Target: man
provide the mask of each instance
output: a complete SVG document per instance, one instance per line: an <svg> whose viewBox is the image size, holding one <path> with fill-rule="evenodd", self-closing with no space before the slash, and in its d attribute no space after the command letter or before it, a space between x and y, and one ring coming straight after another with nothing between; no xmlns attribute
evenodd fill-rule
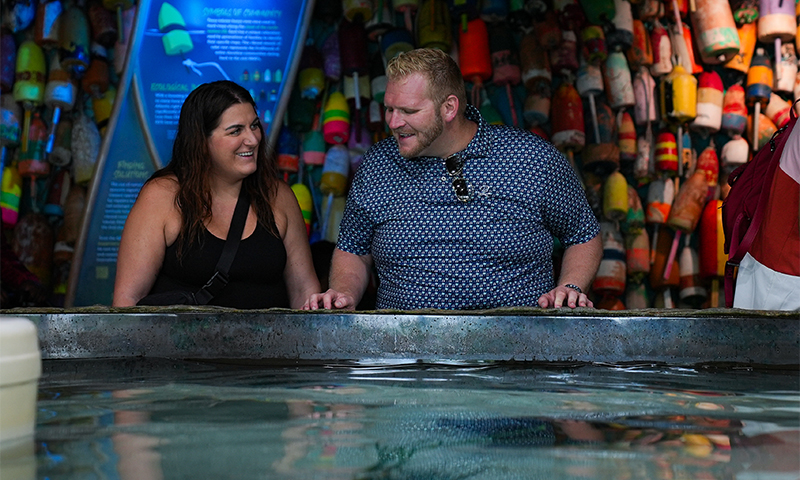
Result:
<svg viewBox="0 0 800 480"><path fill-rule="evenodd" d="M579 180L564 157L551 144L530 133L509 126L488 126L475 107L467 105L465 86L458 66L447 54L435 49L419 49L396 56L387 66L388 81L384 101L386 121L394 136L370 147L354 179L340 227L340 237L332 258L329 291L310 296L303 309L354 309L365 290L374 261L379 279L376 307L380 309L468 309L534 305L543 307L594 306L585 293L597 270L602 253L598 223L587 202ZM554 286L552 261L553 235L566 247L558 284Z"/></svg>

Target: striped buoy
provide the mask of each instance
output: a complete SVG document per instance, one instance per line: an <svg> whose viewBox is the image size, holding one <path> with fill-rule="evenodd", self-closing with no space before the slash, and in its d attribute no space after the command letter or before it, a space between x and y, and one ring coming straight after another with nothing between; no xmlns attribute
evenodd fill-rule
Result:
<svg viewBox="0 0 800 480"><path fill-rule="evenodd" d="M346 143L349 137L350 125L350 111L344 93L336 91L329 94L323 115L323 133L325 141L330 144L341 144Z"/></svg>
<svg viewBox="0 0 800 480"><path fill-rule="evenodd" d="M726 131L729 135L741 135L744 131L747 124L747 111L745 101L745 90L739 83L729 86L723 97L722 129Z"/></svg>
<svg viewBox="0 0 800 480"><path fill-rule="evenodd" d="M32 40L22 41L16 54L16 80L13 86L13 99L21 104L24 110L23 126L21 133L21 151L25 152L28 148L29 131L31 124L31 116L34 109L41 105L44 99L46 76L46 64L43 50Z"/></svg>
<svg viewBox="0 0 800 480"><path fill-rule="evenodd" d="M284 180L288 181L288 175L291 173L297 173L299 169L300 140L295 133L285 124L280 127L277 149L277 163L279 171L284 173Z"/></svg>
<svg viewBox="0 0 800 480"><path fill-rule="evenodd" d="M8 165L4 165L2 172L2 191L0 195L0 209L2 212L2 222L4 226L13 227L18 222L19 216L19 209L22 193L22 179L16 166Z"/></svg>
<svg viewBox="0 0 800 480"><path fill-rule="evenodd" d="M636 160L637 154L637 146L636 131L632 117L627 111L623 111L619 118L618 137L618 141L620 153L620 162L631 164Z"/></svg>
<svg viewBox="0 0 800 480"><path fill-rule="evenodd" d="M46 152L45 152L48 134L47 128L38 111L35 111L28 132L28 149L25 151L20 151L17 168L21 177L31 179L31 183L32 189L31 196L35 198L35 186L34 182L36 178L46 176L50 173L50 164L46 160Z"/></svg>
<svg viewBox="0 0 800 480"><path fill-rule="evenodd" d="M619 171L615 171L608 176L603 185L603 214L606 219L613 222L619 222L623 220L627 217L628 207L628 186L625 177Z"/></svg>
<svg viewBox="0 0 800 480"><path fill-rule="evenodd" d="M679 258L679 270L680 274L679 283L679 297L681 301L693 308L700 308L702 304L707 298L707 291L702 282L699 271L699 258L695 249L690 246L687 242L682 249Z"/></svg>
<svg viewBox="0 0 800 480"><path fill-rule="evenodd" d="M733 56L724 66L726 68L735 70L746 74L749 69L754 52L757 40L756 33L756 25L753 23L746 23L738 26L737 33L739 38L740 46L738 54Z"/></svg>
<svg viewBox="0 0 800 480"><path fill-rule="evenodd" d="M609 54L606 63L604 73L607 90L606 94L610 107L615 110L630 107L635 105L635 99L630 70L625 55L620 51L616 51Z"/></svg>
<svg viewBox="0 0 800 480"><path fill-rule="evenodd" d="M673 53L671 41L665 28L656 19L651 32L651 43L653 51L653 63L650 68L650 72L653 77L659 77L668 74L673 70L672 57Z"/></svg>
<svg viewBox="0 0 800 480"><path fill-rule="evenodd" d="M634 110L634 117L637 125L644 125L650 122L655 122L657 118L656 115L656 107L657 101L655 95L655 89L656 83L646 68L640 68L635 75L633 79L633 85L635 101Z"/></svg>
<svg viewBox="0 0 800 480"><path fill-rule="evenodd" d="M311 225L313 210L313 202L310 190L307 186L301 183L296 183L290 186L298 202L304 221L307 231L307 235L311 235Z"/></svg>
<svg viewBox="0 0 800 480"><path fill-rule="evenodd" d="M656 172L672 176L676 175L678 170L678 150L675 135L671 132L663 129L657 136L655 148L654 164Z"/></svg>
<svg viewBox="0 0 800 480"><path fill-rule="evenodd" d="M690 125L691 129L699 132L705 136L716 132L720 130L722 123L723 95L723 85L719 74L714 71L704 71L698 77L696 116Z"/></svg>
<svg viewBox="0 0 800 480"><path fill-rule="evenodd" d="M755 123L751 130L752 140L751 147L755 150L759 150L760 144L756 136L762 129L758 126L762 112L767 106L772 89L773 81L773 74L771 64L769 59L764 53L763 48L758 48L754 56L749 70L747 74L746 103L748 107L753 107L754 111L752 118Z"/></svg>
<svg viewBox="0 0 800 480"><path fill-rule="evenodd" d="M695 38L700 54L708 64L725 63L738 53L740 49L740 42L732 12L728 0L696 0L696 7L691 16L693 27L696 33Z"/></svg>
<svg viewBox="0 0 800 480"><path fill-rule="evenodd" d="M773 92L771 93L769 102L764 113L774 124L776 128L781 128L789 122L791 112L792 104L783 99Z"/></svg>
<svg viewBox="0 0 800 480"><path fill-rule="evenodd" d="M592 290L597 294L612 297L621 295L625 293L626 275L627 268L625 262L626 258L623 238L616 225L610 222L601 222L601 236L603 247L603 256L592 286Z"/></svg>
<svg viewBox="0 0 800 480"><path fill-rule="evenodd" d="M368 21L365 22L365 27L368 39L373 42L379 42L382 35L390 29L394 27L394 14L390 7L390 2L386 0L378 0L371 17Z"/></svg>

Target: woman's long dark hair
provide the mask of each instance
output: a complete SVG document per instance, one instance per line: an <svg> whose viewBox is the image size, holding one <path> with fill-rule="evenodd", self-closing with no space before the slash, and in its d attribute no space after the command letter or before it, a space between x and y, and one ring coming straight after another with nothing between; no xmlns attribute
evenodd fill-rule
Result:
<svg viewBox="0 0 800 480"><path fill-rule="evenodd" d="M221 115L231 106L241 103L248 103L256 110L256 104L246 89L231 81L217 81L200 85L188 95L182 106L171 160L168 165L154 173L150 180L174 174L178 182L177 205L182 215L182 226L177 241L177 254L180 259L184 250L201 239L207 221L212 215L210 164L211 158L208 146L208 139L213 131L219 124ZM259 223L275 233L272 201L275 197L278 185L278 170L274 155L268 148L263 126L259 123L262 138L257 150L257 170L243 180L242 187L248 194Z"/></svg>

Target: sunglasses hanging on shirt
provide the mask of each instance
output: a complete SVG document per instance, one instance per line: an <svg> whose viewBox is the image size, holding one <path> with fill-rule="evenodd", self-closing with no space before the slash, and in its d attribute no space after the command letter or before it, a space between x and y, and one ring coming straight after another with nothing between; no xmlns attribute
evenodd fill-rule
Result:
<svg viewBox="0 0 800 480"><path fill-rule="evenodd" d="M463 174L463 159L457 154L453 154L445 159L445 168L451 180L452 187L457 199L466 204L470 199L469 185Z"/></svg>

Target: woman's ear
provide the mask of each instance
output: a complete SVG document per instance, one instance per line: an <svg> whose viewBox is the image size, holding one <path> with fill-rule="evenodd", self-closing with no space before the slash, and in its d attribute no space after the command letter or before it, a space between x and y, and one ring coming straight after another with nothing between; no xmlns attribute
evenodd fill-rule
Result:
<svg viewBox="0 0 800 480"><path fill-rule="evenodd" d="M458 112L459 108L459 98L455 95L449 95L442 104L441 109L441 114L444 121L447 122L452 121L456 116Z"/></svg>

